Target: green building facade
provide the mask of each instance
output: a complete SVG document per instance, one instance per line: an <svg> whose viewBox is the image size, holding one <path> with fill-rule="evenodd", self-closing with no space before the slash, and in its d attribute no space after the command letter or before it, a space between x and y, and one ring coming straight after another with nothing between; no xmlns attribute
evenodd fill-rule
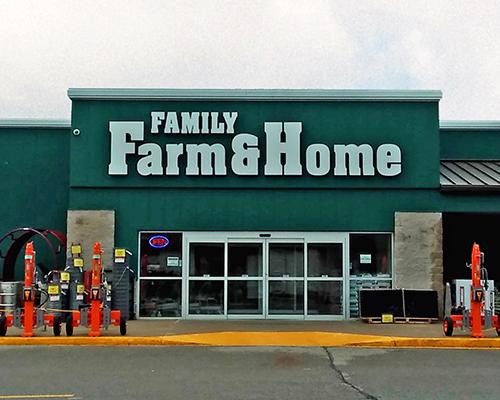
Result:
<svg viewBox="0 0 500 400"><path fill-rule="evenodd" d="M241 318L340 319L358 316L357 290L361 287L435 289L441 296L447 275L446 254L453 251L453 243L446 244L446 215L459 224L460 216L484 218L478 229L483 235L500 210L500 123L439 121L440 91L214 90L69 89L72 106L71 122L4 121L0 126L2 153L0 173L4 187L4 204L0 217L2 231L25 225L57 229L67 232L69 243L82 243L85 254L90 255L92 242L102 241L110 264L113 246L123 246L133 252L137 277L136 309L140 318ZM450 277L458 277L462 271L449 267ZM471 250L460 248L461 256Z"/></svg>

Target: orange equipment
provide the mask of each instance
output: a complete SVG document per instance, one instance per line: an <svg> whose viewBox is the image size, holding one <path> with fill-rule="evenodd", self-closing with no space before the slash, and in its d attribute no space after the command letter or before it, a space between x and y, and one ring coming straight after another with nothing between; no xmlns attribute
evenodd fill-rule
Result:
<svg viewBox="0 0 500 400"><path fill-rule="evenodd" d="M91 295L90 318L90 328L89 336L100 336L101 312L101 303L100 299L101 285L102 263L101 256L102 255L101 244L97 241L93 247L93 253L91 275Z"/></svg>
<svg viewBox="0 0 500 400"><path fill-rule="evenodd" d="M122 317L119 310L110 310L109 305L106 304L107 298L106 288L103 284L102 279L102 251L100 242L96 242L93 247L93 251L91 273L90 302L90 306L80 311L72 311L72 324L75 328L80 325L90 327L89 336L95 337L100 336L100 331L101 327L107 329L110 324L120 327L120 335L126 335L126 320Z"/></svg>
<svg viewBox="0 0 500 400"><path fill-rule="evenodd" d="M25 278L23 290L23 297L24 307L15 309L13 314L2 315L2 325L0 328L0 336L5 336L8 327L16 326L23 329L22 337L30 337L34 336L34 330L43 326L49 326L54 327L54 334L59 337L60 331L60 322L56 321L53 314L46 313L43 309L35 307L35 290L41 291L35 288L34 278L35 262L35 254L33 242L26 243L25 254Z"/></svg>
<svg viewBox="0 0 500 400"><path fill-rule="evenodd" d="M487 328L492 327L496 329L498 335L500 336L500 327L498 315L491 315L491 310L485 310L485 285L488 283L487 272L483 265L484 263L484 253L481 252L478 244L474 243L472 248L471 263L470 265L472 277L471 294L471 301L470 310L461 308L458 313L452 313L446 316L443 322L443 331L446 336L452 336L454 327L467 328L471 328L471 336L475 338L483 338L483 326Z"/></svg>

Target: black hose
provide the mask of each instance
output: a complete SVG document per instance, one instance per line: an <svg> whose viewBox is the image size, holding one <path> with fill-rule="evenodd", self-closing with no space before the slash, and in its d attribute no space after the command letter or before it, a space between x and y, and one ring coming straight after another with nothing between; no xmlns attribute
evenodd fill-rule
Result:
<svg viewBox="0 0 500 400"><path fill-rule="evenodd" d="M49 299L49 295L47 291L43 290L44 289L35 288L34 290L38 291L46 296L45 301L41 302L39 306L37 307L39 308L44 307L42 306L46 304Z"/></svg>
<svg viewBox="0 0 500 400"><path fill-rule="evenodd" d="M487 269L483 267L482 269L481 267L481 279L485 281L485 282L484 286L486 291L488 290L488 273Z"/></svg>

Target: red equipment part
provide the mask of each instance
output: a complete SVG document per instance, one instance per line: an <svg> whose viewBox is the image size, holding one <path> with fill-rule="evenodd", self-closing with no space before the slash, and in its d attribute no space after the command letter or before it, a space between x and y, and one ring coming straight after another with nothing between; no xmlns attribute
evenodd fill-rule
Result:
<svg viewBox="0 0 500 400"><path fill-rule="evenodd" d="M472 276L471 299L471 323L472 329L471 336L477 338L483 337L482 328L481 310L484 300L484 292L483 287L481 284L481 254L479 245L475 243L473 245L471 259L472 262L471 267Z"/></svg>
<svg viewBox="0 0 500 400"><path fill-rule="evenodd" d="M33 288L35 255L33 247L33 242L29 242L26 246L25 255L25 282L23 290L24 310L24 328L22 336L26 337L30 337L34 336L33 330L35 313L34 312L34 292Z"/></svg>
<svg viewBox="0 0 500 400"><path fill-rule="evenodd" d="M102 264L102 258L101 260L102 253L101 244L97 241L93 247L92 265L91 274L91 290L90 294L91 298L90 317L90 328L89 336L100 336L101 314L101 286Z"/></svg>
<svg viewBox="0 0 500 400"><path fill-rule="evenodd" d="M471 262L471 272L472 276L470 297L471 301L471 306L469 320L469 326L464 326L464 314L458 314L446 316L443 322L443 331L446 336L451 336L453 332L453 327L471 328L471 336L475 338L480 338L484 337L482 328L485 323L485 316L483 315L485 300L485 294L484 287L481 281L481 269L483 268L482 261L483 256L480 250L480 246L475 242L472 247ZM500 320L496 314L491 317L493 327L496 329L498 335L500 335Z"/></svg>
<svg viewBox="0 0 500 400"><path fill-rule="evenodd" d="M26 243L25 254L25 277L23 291L23 301L24 305L23 309L16 309L16 311L20 317L16 325L23 328L22 337L34 337L34 329L39 328L37 325L38 320L35 305L34 270L35 271L35 254L33 242ZM6 334L7 327L11 327L15 324L14 314L9 314L5 316L5 327L2 327L2 336ZM54 326L55 320L54 315L41 311L43 316L42 320L43 325ZM53 331L57 336L59 331L59 326Z"/></svg>

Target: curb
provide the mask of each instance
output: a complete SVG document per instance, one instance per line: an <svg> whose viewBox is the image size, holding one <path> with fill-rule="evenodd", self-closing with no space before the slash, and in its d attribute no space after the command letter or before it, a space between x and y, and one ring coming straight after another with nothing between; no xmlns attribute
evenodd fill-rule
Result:
<svg viewBox="0 0 500 400"><path fill-rule="evenodd" d="M167 336L112 336L90 337L85 336L77 337L34 337L30 338L18 337L0 337L0 346L22 346L26 345L43 346L184 346L266 346L297 347L370 347L393 348L459 348L482 349L500 349L500 338L486 338L476 339L467 337L447 338L430 338L398 337L324 332L217 332L211 333L188 334Z"/></svg>

